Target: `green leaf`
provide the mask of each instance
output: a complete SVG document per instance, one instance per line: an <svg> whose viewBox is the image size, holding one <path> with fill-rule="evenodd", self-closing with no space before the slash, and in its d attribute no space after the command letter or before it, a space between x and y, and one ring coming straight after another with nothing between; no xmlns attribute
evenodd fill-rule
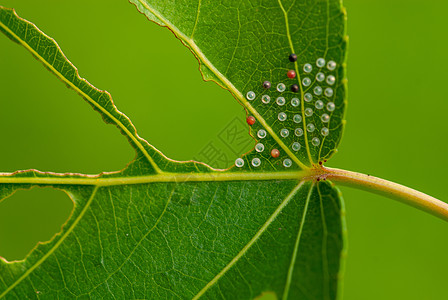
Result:
<svg viewBox="0 0 448 300"><path fill-rule="evenodd" d="M30 23L18 17L13 10L0 7L0 30L10 38L24 47L70 88L74 90L101 115L106 122L116 126L136 151L136 158L122 171L96 175L44 173L32 170L0 175L0 199L5 199L17 190L38 186L52 186L68 193L74 202L74 211L60 233L47 243L40 243L25 260L12 262L0 259L0 298L134 298L156 299L165 298L220 298L241 299L254 298L268 292L284 299L336 299L341 293L341 257L345 255L345 227L343 202L340 193L332 184L313 175L320 161L327 159L334 151L341 137L345 103L344 61L345 57L344 14L340 2L331 0L303 3L235 1L232 5L228 3L178 1L174 4L163 1L137 2L137 6L149 19L169 28L198 58L204 78L215 81L230 91L257 121L250 129L255 138L260 129L267 130L267 136L256 141L264 144L264 152L252 151L244 156L244 167L215 170L202 163L172 161L138 136L130 120L116 108L107 92L98 90L81 77L54 41ZM332 97L317 96L309 103L303 101L304 94L321 84L314 80L317 73L316 58L336 61L337 68L333 71L322 68L322 72L335 76L334 92ZM288 86L302 81L305 76L312 78L310 87L301 86L299 94L275 92L275 85L281 81ZM335 104L335 110L313 108L313 116L306 116L304 109L314 107L318 98ZM266 79L274 84L268 92L272 101L267 105L261 102L262 89L261 84ZM307 62L313 64L313 72L304 76L303 65ZM288 101L283 107L273 103L280 94ZM286 71L294 68L298 76L293 80L286 78ZM295 64L289 62L288 55L295 50L299 58ZM283 110L288 116L286 121L279 122L276 117ZM295 107L289 103L294 96L300 98L301 105ZM244 96L250 90L258 96L249 102ZM276 148L281 153L278 158L271 157L270 150ZM320 135L323 125L330 129L328 137ZM294 113L302 116L302 123L292 122ZM321 122L322 113L329 113L330 122ZM291 133L285 139L279 133L283 127ZM293 141L302 144L299 152L292 149ZM253 158L260 158L261 164L258 168L252 165ZM296 128L303 129L303 136L293 135ZM315 131L307 131L307 125L314 123ZM312 145L313 138L319 138L319 146Z"/></svg>

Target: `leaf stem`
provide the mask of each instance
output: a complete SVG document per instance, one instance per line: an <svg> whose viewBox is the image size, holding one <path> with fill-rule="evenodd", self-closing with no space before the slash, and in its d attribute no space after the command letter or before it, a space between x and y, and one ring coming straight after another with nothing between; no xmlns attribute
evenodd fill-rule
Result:
<svg viewBox="0 0 448 300"><path fill-rule="evenodd" d="M294 170L282 172L223 172L219 171L206 173L166 173L129 177L104 177L100 175L67 174L53 173L49 172L45 173L34 170L29 170L31 176L23 176L25 172L21 172L21 177L16 175L20 173L0 173L0 184L28 184L32 186L39 185L82 185L105 186L145 184L160 182L171 182L175 183L194 182L237 181L281 180L314 181L325 180L327 179L339 184L364 190L379 194L399 201L427 212L448 222L448 204L433 197L408 187L380 178L360 173L339 169L320 166L305 170Z"/></svg>
<svg viewBox="0 0 448 300"><path fill-rule="evenodd" d="M319 173L322 172L319 178L327 179L345 186L353 187L371 192L391 198L429 213L448 222L448 204L424 193L418 191L400 184L383 179L377 177L355 172L333 168L322 167Z"/></svg>

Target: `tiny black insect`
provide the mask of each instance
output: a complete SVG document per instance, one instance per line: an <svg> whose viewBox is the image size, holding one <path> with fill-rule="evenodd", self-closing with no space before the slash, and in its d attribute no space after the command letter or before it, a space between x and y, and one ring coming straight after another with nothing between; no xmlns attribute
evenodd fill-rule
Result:
<svg viewBox="0 0 448 300"><path fill-rule="evenodd" d="M289 59L291 62L296 62L297 60L297 55L295 54L290 54Z"/></svg>

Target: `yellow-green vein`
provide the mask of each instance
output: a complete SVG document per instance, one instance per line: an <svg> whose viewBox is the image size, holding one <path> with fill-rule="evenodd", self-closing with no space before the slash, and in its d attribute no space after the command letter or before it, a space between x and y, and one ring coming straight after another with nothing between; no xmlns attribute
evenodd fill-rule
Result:
<svg viewBox="0 0 448 300"><path fill-rule="evenodd" d="M170 173L166 172L159 174L146 175L142 176L124 177L101 177L100 175L79 177L67 177L67 174L49 173L40 173L51 177L14 177L15 173L5 174L0 174L0 184L20 184L43 185L83 185L104 186L127 185L168 182L174 182L178 183L187 182L202 182L225 181L247 181L254 180L258 181L275 180L300 180L306 177L310 177L314 175L310 170L301 170L297 171L271 172L221 172L199 173Z"/></svg>
<svg viewBox="0 0 448 300"><path fill-rule="evenodd" d="M308 158L310 163L313 164L313 160L311 156L309 144L307 135L306 124L306 118L304 110L304 91L301 83L301 79L298 67L298 63L297 60L294 64L298 82L298 85L300 89L301 97L301 109L303 129L303 134L305 142ZM287 11L285 10L281 1L282 0L278 0L279 5L284 15L285 20L286 32L286 33L290 47L292 53L295 53L294 47L292 41L290 33L288 15Z"/></svg>
<svg viewBox="0 0 448 300"><path fill-rule="evenodd" d="M303 185L306 181L301 181L286 197L274 212L257 232L254 236L241 250L219 273L194 296L192 300L198 299L219 280L232 266L236 264L239 260L251 247L260 237L267 229L269 226L277 217L284 208L290 201L292 198Z"/></svg>
<svg viewBox="0 0 448 300"><path fill-rule="evenodd" d="M328 242L328 231L326 222L325 218L325 214L324 205L322 200L323 198L320 189L319 184L316 184L317 190L319 196L320 204L320 208L322 224L323 237L322 238L322 248L321 252L322 256L322 271L324 280L323 285L323 293L326 300L331 299L329 286L330 284L330 276L328 266L327 244Z"/></svg>
<svg viewBox="0 0 448 300"><path fill-rule="evenodd" d="M123 267L125 263L129 261L130 258L138 247L140 246L143 241L156 227L160 222L162 218L165 214L172 199L173 193L174 195L175 188L173 188L168 198L163 210L158 218L154 224L141 238L135 245L129 254L117 268L107 276L107 278L100 283L93 287L91 291L88 292L90 293L106 282Z"/></svg>
<svg viewBox="0 0 448 300"><path fill-rule="evenodd" d="M198 23L200 12L201 4L202 0L199 0L198 3L197 13L196 16L195 23L193 27L192 32L190 36L190 39L193 39L194 34Z"/></svg>
<svg viewBox="0 0 448 300"><path fill-rule="evenodd" d="M296 239L293 252L292 255L287 277L283 294L282 299L285 300L288 298L289 291L294 269L295 264L300 243L301 236L303 231L303 227L306 220L307 210L308 212L308 207L314 184L312 184L308 193L300 222L299 228Z"/></svg>

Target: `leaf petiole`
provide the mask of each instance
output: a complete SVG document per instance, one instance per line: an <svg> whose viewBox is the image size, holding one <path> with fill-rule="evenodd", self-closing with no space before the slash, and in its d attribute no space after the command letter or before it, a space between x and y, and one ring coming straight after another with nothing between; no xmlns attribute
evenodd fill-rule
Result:
<svg viewBox="0 0 448 300"><path fill-rule="evenodd" d="M418 191L400 184L376 177L360 173L335 168L321 167L316 178L327 179L339 184L364 190L385 196L399 201L429 213L448 222L448 204L424 193Z"/></svg>

